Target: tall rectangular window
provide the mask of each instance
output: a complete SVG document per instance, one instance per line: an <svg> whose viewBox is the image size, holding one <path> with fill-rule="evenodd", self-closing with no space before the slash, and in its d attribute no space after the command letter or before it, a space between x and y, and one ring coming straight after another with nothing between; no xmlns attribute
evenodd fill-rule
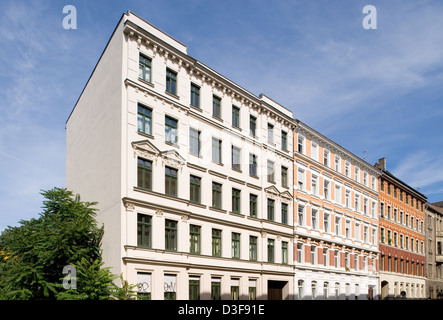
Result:
<svg viewBox="0 0 443 320"><path fill-rule="evenodd" d="M240 108L235 106L232 106L232 126L239 128L240 126Z"/></svg>
<svg viewBox="0 0 443 320"><path fill-rule="evenodd" d="M200 300L200 278L198 277L191 276L189 279L189 300Z"/></svg>
<svg viewBox="0 0 443 320"><path fill-rule="evenodd" d="M177 196L177 176L178 170L170 167L165 167L165 194L172 196Z"/></svg>
<svg viewBox="0 0 443 320"><path fill-rule="evenodd" d="M221 209L221 199L222 193L221 195L222 189L222 185L218 183L213 182L212 185L212 207L219 209Z"/></svg>
<svg viewBox="0 0 443 320"><path fill-rule="evenodd" d="M267 162L267 181L271 183L273 183L275 182L274 177L274 162L273 162L269 160Z"/></svg>
<svg viewBox="0 0 443 320"><path fill-rule="evenodd" d="M288 149L287 146L287 132L283 131L281 133L281 147L283 150L287 150Z"/></svg>
<svg viewBox="0 0 443 320"><path fill-rule="evenodd" d="M137 128L138 132L142 132L147 134L152 135L152 110L143 106L139 104L138 105L137 124Z"/></svg>
<svg viewBox="0 0 443 320"><path fill-rule="evenodd" d="M275 261L274 258L274 240L272 239L268 239L267 244L268 242L267 250L268 262L272 262L271 263Z"/></svg>
<svg viewBox="0 0 443 320"><path fill-rule="evenodd" d="M190 253L195 254L200 254L201 241L200 240L201 234L200 236L201 228L202 227L195 225L190 225Z"/></svg>
<svg viewBox="0 0 443 320"><path fill-rule="evenodd" d="M140 54L139 57L139 78L148 82L151 82L151 59L147 58L147 57Z"/></svg>
<svg viewBox="0 0 443 320"><path fill-rule="evenodd" d="M240 213L240 202L241 196L240 198L241 191L237 189L233 188L232 191L232 212L235 213Z"/></svg>
<svg viewBox="0 0 443 320"><path fill-rule="evenodd" d="M165 116L165 141L170 143L177 144L177 137L178 139L177 130L177 120L172 118L168 116Z"/></svg>
<svg viewBox="0 0 443 320"><path fill-rule="evenodd" d="M234 233L233 231L232 236L232 258L239 259L240 259L240 233Z"/></svg>
<svg viewBox="0 0 443 320"><path fill-rule="evenodd" d="M231 155L232 169L240 171L241 167L240 160L241 162L241 149L237 147L233 146L231 146Z"/></svg>
<svg viewBox="0 0 443 320"><path fill-rule="evenodd" d="M253 154L250 153L249 156L249 174L252 176L256 177L257 175L257 156Z"/></svg>
<svg viewBox="0 0 443 320"><path fill-rule="evenodd" d="M274 142L274 126L272 124L268 123L267 126L268 139L268 143L269 143L273 144Z"/></svg>
<svg viewBox="0 0 443 320"><path fill-rule="evenodd" d="M137 214L137 245L141 247L151 248L151 244L152 244L151 240L152 234L152 229L151 216L142 214Z"/></svg>
<svg viewBox="0 0 443 320"><path fill-rule="evenodd" d="M299 134L298 135L298 140L297 151L302 154L304 154L304 150L305 138Z"/></svg>
<svg viewBox="0 0 443 320"><path fill-rule="evenodd" d="M177 251L177 221L170 220L166 219L165 222L165 248L166 250Z"/></svg>
<svg viewBox="0 0 443 320"><path fill-rule="evenodd" d="M217 229L212 229L212 255L215 256L221 256L222 235L222 231Z"/></svg>
<svg viewBox="0 0 443 320"><path fill-rule="evenodd" d="M191 83L191 99L190 104L195 107L198 108L200 108L200 87L193 83Z"/></svg>
<svg viewBox="0 0 443 320"><path fill-rule="evenodd" d="M221 99L218 97L214 95L213 96L213 116L219 118L221 118Z"/></svg>
<svg viewBox="0 0 443 320"><path fill-rule="evenodd" d="M190 201L196 203L201 203L201 178L196 176L190 175Z"/></svg>
<svg viewBox="0 0 443 320"><path fill-rule="evenodd" d="M176 275L171 275L165 274L164 277L164 300L176 300L176 292L177 288Z"/></svg>
<svg viewBox="0 0 443 320"><path fill-rule="evenodd" d="M288 224L288 204L284 203L282 203L281 206L281 214L282 214L281 218L281 222L284 224Z"/></svg>
<svg viewBox="0 0 443 320"><path fill-rule="evenodd" d="M221 300L221 280L222 279L213 277L211 280L211 300Z"/></svg>
<svg viewBox="0 0 443 320"><path fill-rule="evenodd" d="M288 187L288 168L283 166L281 168L281 183L283 187Z"/></svg>
<svg viewBox="0 0 443 320"><path fill-rule="evenodd" d="M256 300L257 297L256 293L256 289L257 285L256 284L256 280L249 280L249 300Z"/></svg>
<svg viewBox="0 0 443 320"><path fill-rule="evenodd" d="M152 161L146 160L138 157L137 162L138 160L137 171L137 186L141 188L144 188L150 190L152 189Z"/></svg>
<svg viewBox="0 0 443 320"><path fill-rule="evenodd" d="M221 150L222 140L212 137L212 161L221 164L222 162L222 157Z"/></svg>
<svg viewBox="0 0 443 320"><path fill-rule="evenodd" d="M195 155L200 156L200 151L201 147L200 140L200 136L201 132L193 128L190 128L190 152Z"/></svg>
<svg viewBox="0 0 443 320"><path fill-rule="evenodd" d="M166 74L166 91L175 95L177 94L177 73L174 71L168 68L167 67Z"/></svg>
<svg viewBox="0 0 443 320"><path fill-rule="evenodd" d="M271 199L267 199L267 216L268 220L274 221L274 208L275 200Z"/></svg>
<svg viewBox="0 0 443 320"><path fill-rule="evenodd" d="M282 241L282 264L288 264L288 242Z"/></svg>
<svg viewBox="0 0 443 320"><path fill-rule="evenodd" d="M137 272L137 300L151 300L151 273L147 273Z"/></svg>
<svg viewBox="0 0 443 320"><path fill-rule="evenodd" d="M250 116L250 134L255 137L256 135L256 117L255 117L251 115Z"/></svg>
<svg viewBox="0 0 443 320"><path fill-rule="evenodd" d="M250 195L250 216L253 217L257 217L257 195L251 194Z"/></svg>
<svg viewBox="0 0 443 320"><path fill-rule="evenodd" d="M249 239L249 259L253 261L257 261L257 237L253 236L250 236Z"/></svg>

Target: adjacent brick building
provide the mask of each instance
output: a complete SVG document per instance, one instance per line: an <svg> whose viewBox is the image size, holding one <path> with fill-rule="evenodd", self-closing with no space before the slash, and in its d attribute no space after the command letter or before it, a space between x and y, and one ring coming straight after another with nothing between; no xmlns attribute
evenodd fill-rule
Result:
<svg viewBox="0 0 443 320"><path fill-rule="evenodd" d="M425 298L425 205L427 200L426 196L411 187L396 177L386 169L386 159L382 158L374 165L383 172L379 178L379 225L380 235L379 239L380 261L380 282L382 299L393 298Z"/></svg>

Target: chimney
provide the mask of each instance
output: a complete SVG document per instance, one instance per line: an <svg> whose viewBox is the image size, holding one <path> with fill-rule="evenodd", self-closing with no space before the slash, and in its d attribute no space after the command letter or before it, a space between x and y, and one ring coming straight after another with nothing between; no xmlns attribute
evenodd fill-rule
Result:
<svg viewBox="0 0 443 320"><path fill-rule="evenodd" d="M386 158L384 157L382 158L380 158L376 164L375 166L379 168L379 169L386 170Z"/></svg>

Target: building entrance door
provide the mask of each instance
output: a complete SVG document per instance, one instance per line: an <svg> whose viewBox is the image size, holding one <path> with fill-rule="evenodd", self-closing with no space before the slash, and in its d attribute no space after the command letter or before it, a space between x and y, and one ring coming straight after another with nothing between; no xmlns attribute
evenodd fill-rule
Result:
<svg viewBox="0 0 443 320"><path fill-rule="evenodd" d="M268 300L283 300L284 296L284 290L288 283L287 281L276 281L268 280Z"/></svg>

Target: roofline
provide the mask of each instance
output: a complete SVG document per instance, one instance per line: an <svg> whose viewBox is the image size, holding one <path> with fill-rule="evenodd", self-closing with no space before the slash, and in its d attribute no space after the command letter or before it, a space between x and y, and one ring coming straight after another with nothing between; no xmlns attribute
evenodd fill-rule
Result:
<svg viewBox="0 0 443 320"><path fill-rule="evenodd" d="M387 170L383 169L380 169L382 173L382 175L384 174L388 176L392 179L396 180L397 182L401 184L408 189L417 195L418 195L424 199L425 199L425 202L427 202L427 196L418 191L407 184L395 176Z"/></svg>
<svg viewBox="0 0 443 320"><path fill-rule="evenodd" d="M300 126L310 131L314 134L319 136L335 147L339 149L348 154L348 156L355 158L369 168L373 172L377 172L379 176L380 174L381 176L381 171L380 169L375 167L371 164L366 161L353 153L347 149L337 143L333 141L329 138L320 133L316 130L309 126L305 123L298 119L295 119L296 125L296 127Z"/></svg>

